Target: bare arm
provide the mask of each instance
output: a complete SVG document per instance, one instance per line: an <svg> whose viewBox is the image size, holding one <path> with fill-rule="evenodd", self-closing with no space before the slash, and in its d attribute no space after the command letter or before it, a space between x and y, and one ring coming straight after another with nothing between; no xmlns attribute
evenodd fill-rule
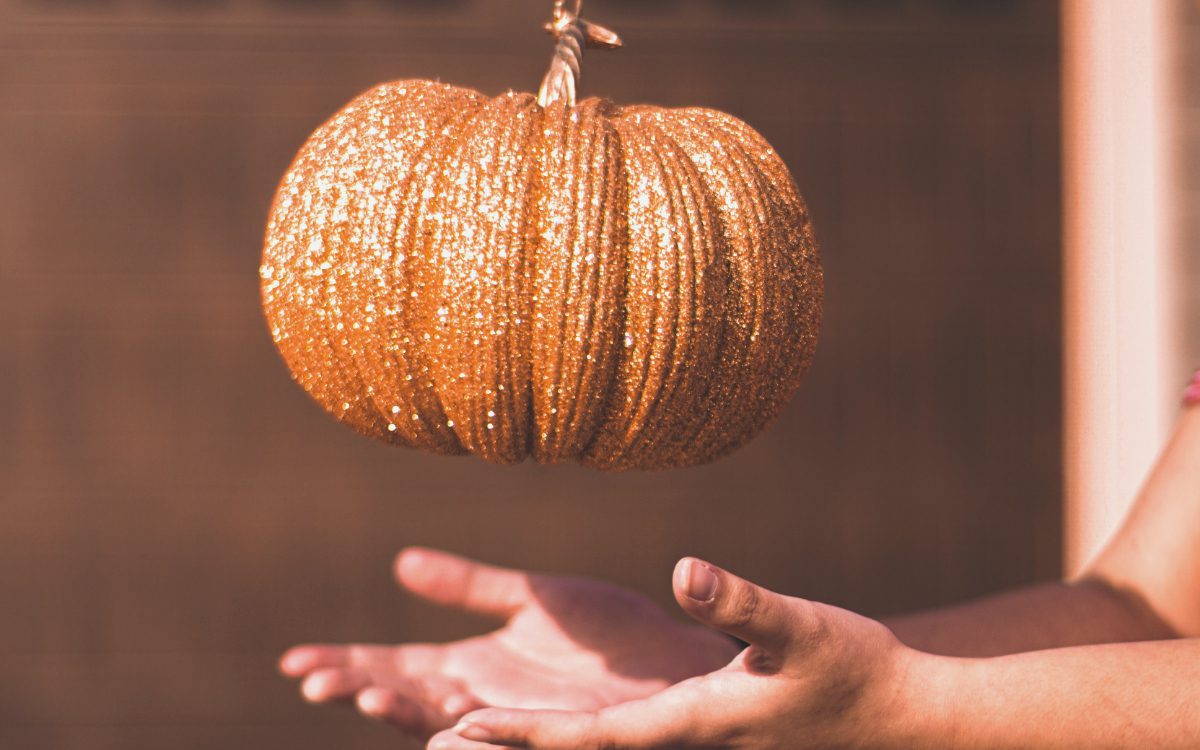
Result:
<svg viewBox="0 0 1200 750"><path fill-rule="evenodd" d="M675 573L675 591L680 605L696 619L747 641L751 646L722 670L677 684L651 697L593 711L485 710L468 713L459 725L434 737L429 750L481 750L496 746L534 750L785 750L828 748L963 750L1063 750L1078 748L1124 750L1182 750L1200 747L1200 639L1192 638L1057 648L989 658L941 657L904 646L881 624L836 608L776 594L698 560L683 560Z"/></svg>
<svg viewBox="0 0 1200 750"><path fill-rule="evenodd" d="M917 670L896 724L887 747L906 747L1005 750L1064 750L1070 748L1179 750L1200 747L1200 639L1179 639L1168 641L1112 644L1049 650L980 660L944 659Z"/></svg>
<svg viewBox="0 0 1200 750"><path fill-rule="evenodd" d="M998 594L963 604L883 620L905 645L930 653L948 656L985 657L1078 645L1155 640L1176 637L1175 633L1137 591L1117 588L1101 580L1086 578L1072 582L1050 583Z"/></svg>
<svg viewBox="0 0 1200 750"><path fill-rule="evenodd" d="M1078 580L1020 589L957 606L884 620L901 641L914 648L943 655L982 657L1077 645L1154 640L1200 634L1200 407L1186 407L1168 444L1138 496L1130 514L1110 545Z"/></svg>
<svg viewBox="0 0 1200 750"><path fill-rule="evenodd" d="M1086 578L1102 582L1119 589L1137 592L1162 621L1176 633L1184 637L1200 636L1200 406L1186 407L1178 421L1173 435L1118 534L1088 570Z"/></svg>

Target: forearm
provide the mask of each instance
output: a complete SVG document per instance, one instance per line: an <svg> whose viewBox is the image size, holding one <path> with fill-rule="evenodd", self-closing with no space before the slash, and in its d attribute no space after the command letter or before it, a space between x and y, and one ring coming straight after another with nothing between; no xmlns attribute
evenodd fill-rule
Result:
<svg viewBox="0 0 1200 750"><path fill-rule="evenodd" d="M1093 644L1153 640L1175 637L1173 630L1163 622L1135 591L1117 589L1098 579L1088 579L1069 583L1051 583L999 594L963 604L883 620L902 642L915 649L945 656L986 657L1038 650Z"/></svg>
<svg viewBox="0 0 1200 750"><path fill-rule="evenodd" d="M1100 645L1027 653L989 659L959 659L917 655L893 711L896 720L881 746L966 750L1057 750L1061 748L1129 748L1163 750L1200 747L1200 639L1185 639L1170 641Z"/></svg>
<svg viewBox="0 0 1200 750"><path fill-rule="evenodd" d="M1081 581L1032 587L957 606L884 620L903 642L915 648L944 655L983 657L1049 648L1111 642L1141 641L1200 634L1200 453L1200 406L1184 409L1169 442L1136 499L1132 511L1106 550L1099 556Z"/></svg>

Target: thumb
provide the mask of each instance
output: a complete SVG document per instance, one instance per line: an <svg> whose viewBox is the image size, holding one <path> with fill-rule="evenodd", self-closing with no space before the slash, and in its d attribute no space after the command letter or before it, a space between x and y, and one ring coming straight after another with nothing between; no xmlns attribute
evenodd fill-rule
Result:
<svg viewBox="0 0 1200 750"><path fill-rule="evenodd" d="M679 605L696 620L770 652L781 653L797 634L807 631L815 622L811 603L775 593L695 558L683 558L676 566L673 579L674 592Z"/></svg>

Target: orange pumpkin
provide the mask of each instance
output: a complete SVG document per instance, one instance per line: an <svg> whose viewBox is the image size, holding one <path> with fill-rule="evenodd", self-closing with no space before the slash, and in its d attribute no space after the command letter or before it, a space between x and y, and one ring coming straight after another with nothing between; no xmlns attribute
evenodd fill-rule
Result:
<svg viewBox="0 0 1200 750"><path fill-rule="evenodd" d="M445 454L471 453L498 463L575 461L603 469L680 467L710 461L744 444L778 414L798 386L816 347L822 299L822 272L809 218L785 164L759 134L733 116L707 109L622 108L600 98L575 103L560 66L556 96L510 93L492 99L470 90L418 79L385 84L361 95L312 135L281 182L269 222L261 273L264 305L275 342L297 380L326 410L364 435ZM606 32L570 14L562 47Z"/></svg>

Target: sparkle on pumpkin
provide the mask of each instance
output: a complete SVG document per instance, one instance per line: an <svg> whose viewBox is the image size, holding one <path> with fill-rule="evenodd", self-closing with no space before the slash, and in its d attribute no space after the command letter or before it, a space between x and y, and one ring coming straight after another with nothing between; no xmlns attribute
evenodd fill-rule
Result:
<svg viewBox="0 0 1200 750"><path fill-rule="evenodd" d="M321 404L367 434L401 433L403 443L451 453L473 451L494 462L575 460L603 468L645 468L692 464L722 455L753 436L783 406L806 368L815 345L821 294L820 267L806 212L784 164L756 133L735 118L711 110L601 109L591 99L571 109L540 109L529 95L513 94L491 100L469 91L424 80L381 86L358 98L313 135L280 185L269 224L260 276L270 329L296 380Z"/></svg>

